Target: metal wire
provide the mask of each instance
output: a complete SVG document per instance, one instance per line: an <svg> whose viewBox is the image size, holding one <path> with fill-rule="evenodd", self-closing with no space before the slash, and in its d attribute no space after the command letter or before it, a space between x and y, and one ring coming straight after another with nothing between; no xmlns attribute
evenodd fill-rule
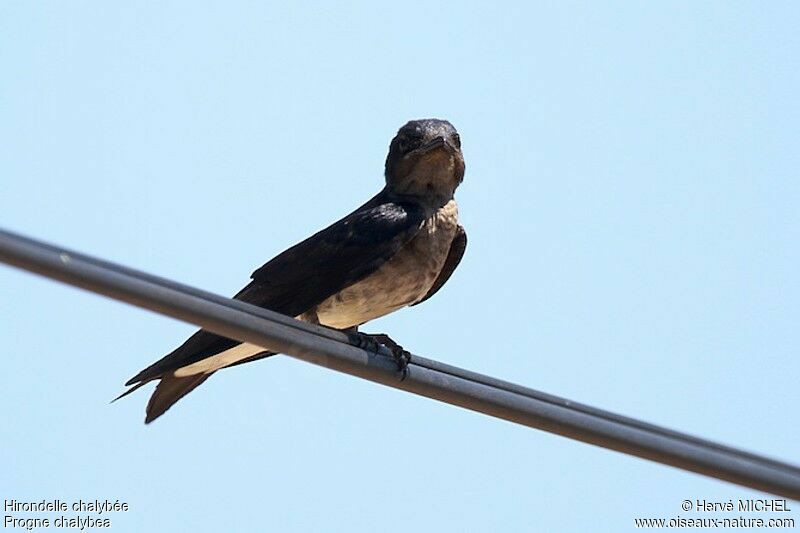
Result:
<svg viewBox="0 0 800 533"><path fill-rule="evenodd" d="M414 355L404 379L387 352L375 353L350 345L344 333L304 323L274 312L8 232L0 229L0 261L131 304L195 324L220 335L265 347L311 363L506 420L621 452L800 501L800 468L792 465L626 417Z"/></svg>

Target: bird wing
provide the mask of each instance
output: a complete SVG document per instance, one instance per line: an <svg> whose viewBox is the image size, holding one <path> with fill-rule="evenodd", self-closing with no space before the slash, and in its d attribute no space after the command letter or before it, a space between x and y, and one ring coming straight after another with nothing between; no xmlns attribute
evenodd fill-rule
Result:
<svg viewBox="0 0 800 533"><path fill-rule="evenodd" d="M334 294L373 273L417 233L424 218L422 210L415 205L390 201L381 193L368 203L340 220L280 254L252 273L253 281L238 293L234 298L292 316L300 315ZM235 346L240 342L201 329L175 350L143 370L125 384L131 385L159 378L164 374L214 355Z"/></svg>
<svg viewBox="0 0 800 533"><path fill-rule="evenodd" d="M450 247L449 251L442 269L428 292L423 298L411 305L417 305L432 297L448 280L460 262L464 254L467 243L467 237L464 228L459 224L457 230Z"/></svg>

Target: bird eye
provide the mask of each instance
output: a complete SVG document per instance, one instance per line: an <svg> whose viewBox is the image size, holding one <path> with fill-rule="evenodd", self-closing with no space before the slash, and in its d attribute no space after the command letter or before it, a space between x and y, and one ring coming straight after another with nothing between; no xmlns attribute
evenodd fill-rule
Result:
<svg viewBox="0 0 800 533"><path fill-rule="evenodd" d="M460 135L457 133L456 132L453 136L454 143L456 147L460 149L461 147L461 142Z"/></svg>
<svg viewBox="0 0 800 533"><path fill-rule="evenodd" d="M418 147L421 143L422 140L421 136L413 135L406 135L398 137L398 147L401 153L407 153Z"/></svg>

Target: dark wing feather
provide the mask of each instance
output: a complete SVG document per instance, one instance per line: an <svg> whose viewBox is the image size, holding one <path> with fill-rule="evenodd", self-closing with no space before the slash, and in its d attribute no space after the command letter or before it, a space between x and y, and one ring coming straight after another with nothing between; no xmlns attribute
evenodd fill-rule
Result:
<svg viewBox="0 0 800 533"><path fill-rule="evenodd" d="M452 243L443 267L434 283L426 295L420 300L412 305L417 305L432 297L448 280L460 262L464 254L467 243L467 237L464 228L459 225L455 236Z"/></svg>
<svg viewBox="0 0 800 533"><path fill-rule="evenodd" d="M310 309L336 293L373 273L417 233L424 218L422 210L415 205L386 202L356 212L284 252L267 263L252 274L253 282L242 290L236 297L248 301L270 302L268 306L290 316L296 316Z"/></svg>
<svg viewBox="0 0 800 533"><path fill-rule="evenodd" d="M126 387L139 382L145 382L159 377L164 373L187 365L236 346L239 342L212 333L204 330L199 330L192 335L180 346L162 358L141 371L125 383Z"/></svg>
<svg viewBox="0 0 800 533"><path fill-rule="evenodd" d="M416 205L392 202L382 192L369 202L344 218L280 254L253 273L253 281L234 297L290 316L302 314L335 293L374 272L416 234L424 217L422 210ZM193 363L235 346L238 342L200 329L174 351L145 369L128 381L127 385L159 378L165 373Z"/></svg>

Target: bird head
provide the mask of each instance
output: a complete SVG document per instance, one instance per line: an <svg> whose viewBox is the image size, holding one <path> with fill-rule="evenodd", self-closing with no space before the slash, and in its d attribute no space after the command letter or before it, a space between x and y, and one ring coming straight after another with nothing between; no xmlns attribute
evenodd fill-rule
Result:
<svg viewBox="0 0 800 533"><path fill-rule="evenodd" d="M465 165L461 149L460 138L455 128L446 120L433 119L411 120L401 128L391 142L385 168L385 176L388 189L394 193L436 203L442 205L452 198L455 190L463 180Z"/></svg>

